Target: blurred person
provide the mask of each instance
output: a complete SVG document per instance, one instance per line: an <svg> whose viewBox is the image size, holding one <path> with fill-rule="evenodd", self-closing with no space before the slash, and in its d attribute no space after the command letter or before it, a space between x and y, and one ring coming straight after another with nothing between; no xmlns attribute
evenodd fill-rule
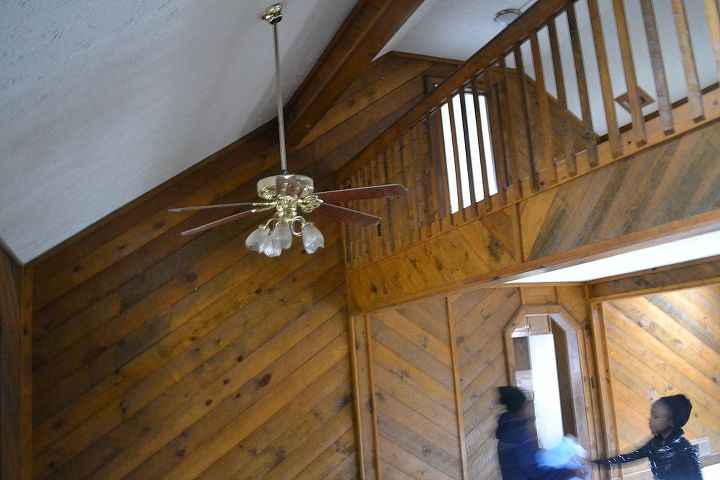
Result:
<svg viewBox="0 0 720 480"><path fill-rule="evenodd" d="M503 480L563 480L583 475L574 468L555 468L541 465L538 461L537 455L539 451L538 443L534 430L533 416L528 413L528 404L524 393L516 387L508 386L499 387L500 403L505 406L506 412L500 415L496 435L498 439L498 456Z"/></svg>
<svg viewBox="0 0 720 480"><path fill-rule="evenodd" d="M613 457L594 460L594 463L605 466L627 463L645 458L649 459L654 480L702 480L700 459L696 448L685 438L682 428L688 421L692 407L690 400L684 394L670 396L662 397L653 403L650 411L649 428L653 436L645 445L630 453L617 455Z"/></svg>

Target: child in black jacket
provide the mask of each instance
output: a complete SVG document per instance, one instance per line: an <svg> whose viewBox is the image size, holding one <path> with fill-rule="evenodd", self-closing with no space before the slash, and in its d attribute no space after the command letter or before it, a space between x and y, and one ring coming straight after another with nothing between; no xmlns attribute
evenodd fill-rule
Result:
<svg viewBox="0 0 720 480"><path fill-rule="evenodd" d="M610 458L593 460L600 465L610 465L630 462L645 458L649 459L654 480L701 480L702 476L699 457L696 448L685 439L682 428L688 421L692 406L690 401L683 394L660 398L652 404L649 425L651 432L655 435L647 444L631 453L618 455Z"/></svg>

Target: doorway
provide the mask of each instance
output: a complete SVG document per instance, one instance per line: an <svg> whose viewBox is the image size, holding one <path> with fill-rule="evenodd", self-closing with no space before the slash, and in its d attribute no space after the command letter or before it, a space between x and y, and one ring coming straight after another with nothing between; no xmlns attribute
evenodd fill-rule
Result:
<svg viewBox="0 0 720 480"><path fill-rule="evenodd" d="M560 307L554 306L541 309L525 306L518 310L506 329L505 338L509 377L509 383L525 391L534 411L537 435L541 448L552 448L560 442L564 435L573 435L584 448L589 449L589 439L583 379L584 366L580 350L580 337L583 333L569 314Z"/></svg>

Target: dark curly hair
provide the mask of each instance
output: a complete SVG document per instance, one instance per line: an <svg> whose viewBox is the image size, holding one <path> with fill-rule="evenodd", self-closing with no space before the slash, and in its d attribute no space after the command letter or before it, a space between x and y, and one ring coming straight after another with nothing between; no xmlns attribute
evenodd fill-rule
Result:
<svg viewBox="0 0 720 480"><path fill-rule="evenodd" d="M679 428L683 427L689 419L692 407L690 400L685 395L680 394L671 396L662 397L657 401L668 407L671 413L674 428Z"/></svg>

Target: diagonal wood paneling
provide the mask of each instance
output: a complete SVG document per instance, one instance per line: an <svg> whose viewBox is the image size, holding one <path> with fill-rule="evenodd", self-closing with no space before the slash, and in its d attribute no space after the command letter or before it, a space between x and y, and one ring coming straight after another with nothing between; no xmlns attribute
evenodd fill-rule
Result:
<svg viewBox="0 0 720 480"><path fill-rule="evenodd" d="M519 289L472 290L453 298L451 309L454 315L457 348L468 464L468 471L470 478L499 478L500 472L497 457L495 437L496 419L500 412L497 403L497 387L507 384L506 363L504 353L504 343L503 330L520 304Z"/></svg>
<svg viewBox="0 0 720 480"><path fill-rule="evenodd" d="M212 478L349 478L359 473L355 436L341 233L337 225L319 225L326 238L326 249L310 257L297 244L278 259L269 259L246 251L243 241L258 219L242 221L193 237L181 237L178 232L218 217L217 212L173 216L166 211L171 206L254 199L257 178L277 173L276 130L269 124L44 256L34 265L33 396L34 467L36 478ZM448 63L388 55L355 82L337 106L330 110L307 141L290 152L292 170L313 175L319 189L334 184L333 171L424 96L423 74L445 75L454 68Z"/></svg>
<svg viewBox="0 0 720 480"><path fill-rule="evenodd" d="M619 448L625 451L648 438L647 421L650 404L660 396L685 393L693 403L692 416L685 429L689 439L708 437L713 451L720 445L720 421L716 413L720 398L720 327L716 320L720 315L720 285L711 285L696 288L607 301L603 305L610 362L610 376L616 420L619 434Z"/></svg>
<svg viewBox="0 0 720 480"><path fill-rule="evenodd" d="M720 213L720 176L718 123L712 123L662 144L606 165L534 195L516 204L451 227L434 236L391 255L350 270L348 278L354 306L365 312L471 284L496 280L501 276L544 267L544 261L581 260L580 254L596 254L629 242L645 241L653 235L677 233L700 224L705 226Z"/></svg>
<svg viewBox="0 0 720 480"><path fill-rule="evenodd" d="M372 345L371 352L376 377L374 382L381 468L387 468L389 477L460 479L462 470L458 439L451 354L447 334L447 317L442 296L417 303L408 309L388 310L370 315Z"/></svg>
<svg viewBox="0 0 720 480"><path fill-rule="evenodd" d="M373 264L367 265L352 271L351 278L352 283L351 296L360 308L381 303L387 299L402 300L418 291L440 289L469 277L496 270L519 262L512 238L513 230L512 224L513 218L512 209L508 208L492 213L486 221L470 222L441 236L433 238Z"/></svg>
<svg viewBox="0 0 720 480"><path fill-rule="evenodd" d="M531 198L523 203L521 213L523 247L528 260L540 258L579 246L614 238L720 208L720 197L716 194L720 187L720 163L718 157L720 138L717 133L719 127L716 123L654 148L646 153L622 160L550 191Z"/></svg>
<svg viewBox="0 0 720 480"><path fill-rule="evenodd" d="M377 424L376 430L370 419L361 421L378 436L377 440L363 437L366 455L372 456L380 473L388 478L439 478L488 479L499 478L495 431L501 408L498 402L497 387L508 384L508 367L505 352L505 329L523 311L543 311L564 316L578 331L576 359L580 361L580 378L573 382L572 389L585 397L583 424L576 426L595 456L606 435L599 430L600 414L594 355L590 351L590 312L584 289L580 286L467 289L450 295L440 295L364 315L371 329L369 345L356 335L356 345L366 351L372 368L358 366L358 372L371 384L374 394L367 416L373 417Z"/></svg>

